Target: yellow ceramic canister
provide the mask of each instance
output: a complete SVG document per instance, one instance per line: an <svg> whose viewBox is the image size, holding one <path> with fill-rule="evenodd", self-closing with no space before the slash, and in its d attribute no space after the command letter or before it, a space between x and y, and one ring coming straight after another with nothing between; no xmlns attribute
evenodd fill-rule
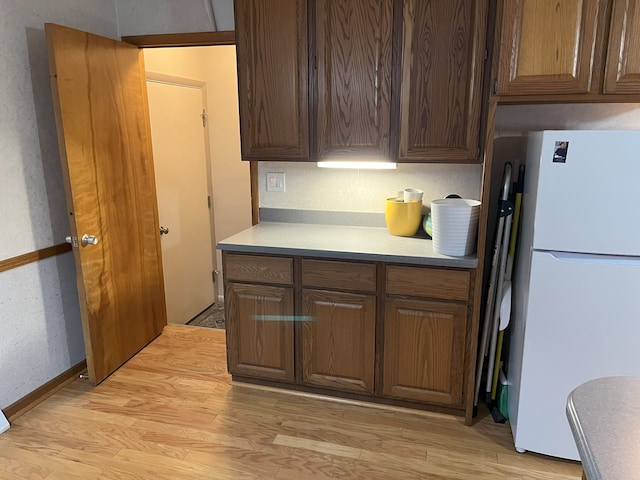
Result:
<svg viewBox="0 0 640 480"><path fill-rule="evenodd" d="M402 197L391 197L386 199L385 212L385 219L388 230L392 235L403 236L411 236L415 235L420 224L422 208L422 201L414 201L404 202Z"/></svg>

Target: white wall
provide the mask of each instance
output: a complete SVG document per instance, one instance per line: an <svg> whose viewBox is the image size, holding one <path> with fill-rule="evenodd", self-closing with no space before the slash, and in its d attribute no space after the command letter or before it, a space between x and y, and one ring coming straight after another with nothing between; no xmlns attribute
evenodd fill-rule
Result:
<svg viewBox="0 0 640 480"><path fill-rule="evenodd" d="M4 224L0 231L0 260L63 242L68 228L50 88L44 28L44 22L53 22L107 36L115 37L114 1L59 0L43 2L36 0L3 0L0 4L0 43L2 47L0 78L0 145L2 153L2 175L0 179L0 218Z"/></svg>
<svg viewBox="0 0 640 480"><path fill-rule="evenodd" d="M209 47L165 48L144 50L146 71L190 78L206 82L213 197L215 241L224 239L251 226L251 198L249 164L241 161L235 48L234 46L215 46ZM221 272L221 251L216 251L217 259L217 268ZM218 284L219 295L223 295L222 276Z"/></svg>
<svg viewBox="0 0 640 480"><path fill-rule="evenodd" d="M455 193L466 198L479 199L482 169L481 165L398 164L398 170L350 170L317 168L316 163L259 162L260 208L271 208L355 212L384 213L385 199L405 188L417 188L424 191L423 204L429 205L431 200ZM266 192L266 176L267 172L285 172L285 192Z"/></svg>
<svg viewBox="0 0 640 480"><path fill-rule="evenodd" d="M148 48L143 50L145 69L148 72L161 73L205 82L204 59L204 51L208 47L186 47L182 48Z"/></svg>
<svg viewBox="0 0 640 480"><path fill-rule="evenodd" d="M205 54L205 67L207 82L211 87L208 91L210 140L211 144L213 196L216 241L222 240L251 226L251 197L249 163L241 161L236 59L235 46L207 47ZM222 265L221 252L216 250L218 270L222 274ZM224 296L222 275L218 284L220 296Z"/></svg>
<svg viewBox="0 0 640 480"><path fill-rule="evenodd" d="M640 129L640 104L603 104L510 105L499 106L497 110L495 130L496 136L509 135L519 135L527 131L550 129L566 130L575 129L579 130L594 129Z"/></svg>
<svg viewBox="0 0 640 480"><path fill-rule="evenodd" d="M116 0L119 31L120 36L171 33L180 33L210 31L229 31L234 30L233 0Z"/></svg>
<svg viewBox="0 0 640 480"><path fill-rule="evenodd" d="M0 273L0 386L0 407L5 408L84 359L85 355L78 305L73 255L68 253L61 256L53 257L15 269Z"/></svg>
<svg viewBox="0 0 640 480"><path fill-rule="evenodd" d="M43 24L52 22L117 38L115 0L5 0L0 3L0 42L2 49L0 64L0 149L2 153L2 174L0 178L0 261L9 258L64 242L68 226L48 72L47 54ZM85 358L80 321L73 258L70 253L0 273L0 408L6 407Z"/></svg>

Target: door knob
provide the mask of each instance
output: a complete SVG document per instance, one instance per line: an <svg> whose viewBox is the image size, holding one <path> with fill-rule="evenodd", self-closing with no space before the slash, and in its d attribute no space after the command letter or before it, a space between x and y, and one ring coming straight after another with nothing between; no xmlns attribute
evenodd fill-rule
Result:
<svg viewBox="0 0 640 480"><path fill-rule="evenodd" d="M81 239L82 246L85 247L89 245L97 245L98 243L98 237L92 235L84 234Z"/></svg>
<svg viewBox="0 0 640 480"><path fill-rule="evenodd" d="M160 227L160 235L168 234L169 233L169 229L167 227L161 226Z"/></svg>

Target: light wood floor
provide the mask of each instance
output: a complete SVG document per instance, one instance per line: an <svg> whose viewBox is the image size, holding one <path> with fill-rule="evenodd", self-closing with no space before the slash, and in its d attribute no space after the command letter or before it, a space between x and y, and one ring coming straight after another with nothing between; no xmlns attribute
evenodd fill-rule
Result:
<svg viewBox="0 0 640 480"><path fill-rule="evenodd" d="M15 421L10 430L0 436L0 479L45 479L50 480L125 479L285 479L503 479L580 479L581 471L578 463L555 460L530 453L518 454L514 450L508 426L493 423L491 416L483 412L473 427L465 427L461 418L438 414L418 414L367 407L233 385L226 371L224 332L219 330L169 325L161 336L96 388L79 379Z"/></svg>

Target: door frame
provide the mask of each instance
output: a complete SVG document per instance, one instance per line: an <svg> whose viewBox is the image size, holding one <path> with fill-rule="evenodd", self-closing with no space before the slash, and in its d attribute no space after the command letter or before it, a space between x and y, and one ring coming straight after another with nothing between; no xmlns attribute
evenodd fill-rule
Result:
<svg viewBox="0 0 640 480"><path fill-rule="evenodd" d="M142 35L121 37L121 41L143 48L199 46L236 45L235 35L235 31L220 31L216 32L204 32ZM259 194L258 171L258 161L250 161L250 181L251 203L252 224L255 225L259 223Z"/></svg>
<svg viewBox="0 0 640 480"><path fill-rule="evenodd" d="M211 238L211 250L213 273L218 271L217 256L215 252L215 248L217 241L215 226L215 210L212 202L213 196L213 180L211 160L211 146L208 126L203 129L205 154L206 159L205 163L207 176L207 193L210 199L209 218L209 223ZM145 70L145 81L173 85L180 87L200 89L201 94L203 111L208 112L207 84L203 81L190 78ZM214 296L214 303L218 303L218 287L219 277L216 273L213 280ZM165 289L165 299L167 294ZM154 162L156 161L154 156Z"/></svg>

